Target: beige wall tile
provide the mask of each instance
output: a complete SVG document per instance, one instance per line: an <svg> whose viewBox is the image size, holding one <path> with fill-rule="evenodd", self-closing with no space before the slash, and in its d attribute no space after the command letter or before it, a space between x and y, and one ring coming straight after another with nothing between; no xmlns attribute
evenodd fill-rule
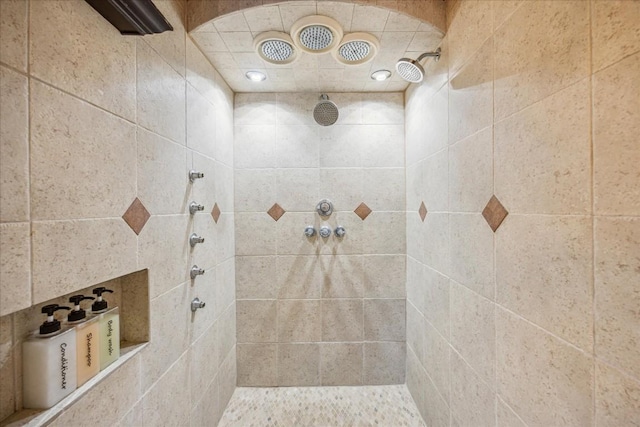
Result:
<svg viewBox="0 0 640 427"><path fill-rule="evenodd" d="M189 361L188 354L184 354L145 395L143 399L143 418L145 425L161 425L163 424L176 426L185 424L185 420L188 420L191 407L188 393L170 393L166 391L173 389L178 390L188 390L190 377L189 372Z"/></svg>
<svg viewBox="0 0 640 427"><path fill-rule="evenodd" d="M106 219L50 222L46 221L32 222L32 274L33 304L46 301L53 298L83 288L92 283L99 283L136 271L136 235L121 218L116 219Z"/></svg>
<svg viewBox="0 0 640 427"><path fill-rule="evenodd" d="M217 375L205 391L198 396L199 399L192 400L192 409L190 415L190 423L189 425L194 427L206 425L210 423L218 423L222 415L218 405L220 388L219 385L219 378Z"/></svg>
<svg viewBox="0 0 640 427"><path fill-rule="evenodd" d="M448 151L446 148L437 153L429 156L422 162L420 167L423 169L424 181L423 197L421 198L429 212L439 212L448 211L449 207L448 180Z"/></svg>
<svg viewBox="0 0 640 427"><path fill-rule="evenodd" d="M309 125L278 125L276 128L276 139L275 150L276 166L280 168L313 168L319 166L319 130L317 126Z"/></svg>
<svg viewBox="0 0 640 427"><path fill-rule="evenodd" d="M402 92L396 93L377 94L373 93L362 93L362 99L361 109L362 117L362 124L376 125L381 124L404 124L404 97Z"/></svg>
<svg viewBox="0 0 640 427"><path fill-rule="evenodd" d="M38 1L30 2L30 71L33 75L62 89L129 120L135 120L136 84L135 64L136 54L135 39L124 37L88 4L80 1L56 1Z"/></svg>
<svg viewBox="0 0 640 427"><path fill-rule="evenodd" d="M627 58L593 76L593 121L594 163L594 189L595 209L598 214L640 215L640 192L637 185L640 174L638 166L640 159L640 150L637 137L640 132L640 84L636 76L640 67L640 53Z"/></svg>
<svg viewBox="0 0 640 427"><path fill-rule="evenodd" d="M493 29L494 31L506 21L524 2L523 0L492 0L491 3L492 9Z"/></svg>
<svg viewBox="0 0 640 427"><path fill-rule="evenodd" d="M533 325L499 308L496 315L497 338L497 391L510 407L519 414L524 422L529 425L555 425L559 424L588 425L593 423L592 391L593 387L592 360L590 356L550 335Z"/></svg>
<svg viewBox="0 0 640 427"><path fill-rule="evenodd" d="M589 80L583 80L496 124L495 129L495 193L510 213L586 214L591 210L590 183Z"/></svg>
<svg viewBox="0 0 640 427"><path fill-rule="evenodd" d="M406 339L407 345L416 356L421 365L424 367L425 361L425 329L427 324L421 312L409 301L406 302Z"/></svg>
<svg viewBox="0 0 640 427"><path fill-rule="evenodd" d="M640 352L638 333L640 329L640 320L637 311L640 301L637 286L639 282L640 268L637 255L640 251L640 218L609 218L597 217L595 224L595 349L596 355L617 366L637 378L640 374L640 368L637 362Z"/></svg>
<svg viewBox="0 0 640 427"><path fill-rule="evenodd" d="M278 385L283 386L295 385L296 386L305 386L320 385L320 346L317 344L278 344Z"/></svg>
<svg viewBox="0 0 640 427"><path fill-rule="evenodd" d="M13 317L3 315L0 319L0 417L5 418L13 413L15 409L16 399L15 394L16 392L14 380L15 376L13 334Z"/></svg>
<svg viewBox="0 0 640 427"><path fill-rule="evenodd" d="M472 2L462 1L456 9L456 13L451 16L451 23L448 30L450 65L449 64L450 72L454 72L470 59L483 43L487 39L491 36L492 30L492 6L490 2L484 1L476 1Z"/></svg>
<svg viewBox="0 0 640 427"><path fill-rule="evenodd" d="M273 386L277 385L277 344L238 344L237 349L238 377L238 386Z"/></svg>
<svg viewBox="0 0 640 427"><path fill-rule="evenodd" d="M364 328L365 340L370 341L403 341L406 339L405 310L405 299L366 299L364 302Z"/></svg>
<svg viewBox="0 0 640 427"><path fill-rule="evenodd" d="M496 236L496 267L497 301L507 308L587 351L592 348L593 338L592 299L592 221L587 217L526 216L512 215L503 225Z"/></svg>
<svg viewBox="0 0 640 427"><path fill-rule="evenodd" d="M31 241L30 236L31 232L29 223L2 223L0 227L0 244L2 248L0 252L0 288L2 296L0 300L0 316L4 316L10 313L29 307L31 303L31 254L30 247Z"/></svg>
<svg viewBox="0 0 640 427"><path fill-rule="evenodd" d="M239 169L235 171L235 212L267 212L272 205L277 201L276 194L276 188L275 171L271 169Z"/></svg>
<svg viewBox="0 0 640 427"><path fill-rule="evenodd" d="M215 178L213 183L215 187L216 202L223 213L230 213L234 212L234 171L233 167L216 161L215 164ZM194 159L198 157L194 153ZM211 184L210 180L207 184Z"/></svg>
<svg viewBox="0 0 640 427"><path fill-rule="evenodd" d="M362 166L362 154L364 142L363 141L365 131L363 126L351 124L338 124L323 129L319 132L320 146L319 157L320 167L333 168L349 167L353 168Z"/></svg>
<svg viewBox="0 0 640 427"><path fill-rule="evenodd" d="M219 391L218 408L217 413L222 414L223 413L236 388L237 380L237 356L236 347L235 345L227 355L220 368L219 381Z"/></svg>
<svg viewBox="0 0 640 427"><path fill-rule="evenodd" d="M549 3L545 2L524 2L496 32L494 54L499 59L495 63L495 115L497 120L504 118L539 100L544 98L588 76L590 70L589 57L589 9L582 0ZM543 21L550 25L539 25Z"/></svg>
<svg viewBox="0 0 640 427"><path fill-rule="evenodd" d="M411 347L407 345L407 357L406 361L407 367L406 380L406 384L409 391L424 420L426 421L428 414L425 407L425 400L426 382L428 381L426 373Z"/></svg>
<svg viewBox="0 0 640 427"><path fill-rule="evenodd" d="M425 230L424 235L424 239L425 255L424 259L426 265L444 274L448 274L451 268L452 259L450 253L450 238L449 233L450 215L446 213L428 213L425 220L424 225Z"/></svg>
<svg viewBox="0 0 640 427"><path fill-rule="evenodd" d="M320 258L320 267L323 273L322 282L322 298L359 298L363 297L364 291L364 276L363 257L354 255L322 255Z"/></svg>
<svg viewBox="0 0 640 427"><path fill-rule="evenodd" d="M28 78L0 65L0 95L3 101L0 107L0 119L3 124L0 130L0 222L24 221L29 219L29 149L28 126L29 121L28 110ZM19 9L19 3L11 2L4 2L0 5L3 9L2 26L7 25L4 21L5 7L11 9L5 13L11 14L13 9ZM12 14L6 17L11 18Z"/></svg>
<svg viewBox="0 0 640 427"><path fill-rule="evenodd" d="M309 342L321 341L322 332L321 313L321 300L278 300L278 342Z"/></svg>
<svg viewBox="0 0 640 427"><path fill-rule="evenodd" d="M217 262L223 262L234 257L236 251L235 246L235 214L227 213L223 213L220 217L217 225L215 225L217 234L217 244L215 247L216 253L215 257Z"/></svg>
<svg viewBox="0 0 640 427"><path fill-rule="evenodd" d="M595 376L596 380L595 397L595 419L596 425L605 425L609 426L622 425L632 425L640 423L640 383L634 379L623 374L619 371L603 363L596 361Z"/></svg>
<svg viewBox="0 0 640 427"><path fill-rule="evenodd" d="M120 427L125 427L135 425L142 425L143 421L143 409L142 400L140 400L118 423L113 425Z"/></svg>
<svg viewBox="0 0 640 427"><path fill-rule="evenodd" d="M184 76L185 74L185 52L186 48L185 43L185 31L186 13L185 15L186 4L186 0L165 0L157 3L156 7L172 25L173 30L158 34L152 34L142 39L151 46L170 65L179 73Z"/></svg>
<svg viewBox="0 0 640 427"><path fill-rule="evenodd" d="M454 348L477 373L482 380L493 387L495 380L496 339L495 304L472 291L452 281L450 294L451 300L451 343Z"/></svg>
<svg viewBox="0 0 640 427"><path fill-rule="evenodd" d="M136 86L137 106L137 120L139 125L181 144L185 144L185 129L186 125L185 110L185 80L154 51L142 41L137 42L137 82Z"/></svg>
<svg viewBox="0 0 640 427"><path fill-rule="evenodd" d="M277 248L278 255L311 255L318 254L324 243L318 235L308 238L303 234L304 228L308 225L314 225L316 229L319 229L320 222L316 213L310 211L305 213L299 212L287 212L275 223L268 215L267 217L271 223L270 227L274 227L275 237ZM357 253L361 253L362 244L360 240L360 246ZM331 245L332 249L335 246Z"/></svg>
<svg viewBox="0 0 640 427"><path fill-rule="evenodd" d="M496 398L497 404L496 425L499 427L526 427L526 425L499 396Z"/></svg>
<svg viewBox="0 0 640 427"><path fill-rule="evenodd" d="M364 170L351 168L321 168L320 173L319 196L331 200L336 211L353 211L364 199L364 194L363 190L364 184Z"/></svg>
<svg viewBox="0 0 640 427"><path fill-rule="evenodd" d="M237 125L239 119L236 119L236 125L234 131L234 165L236 169L263 168L271 168L275 166L275 142L276 140L275 125ZM241 114L236 111L236 115Z"/></svg>
<svg viewBox="0 0 640 427"><path fill-rule="evenodd" d="M210 268L205 275L198 278L198 280L190 283L190 289L189 302L197 297L206 303L206 309L197 311L191 318L190 327L190 343L192 344L197 340L201 339L203 335L209 331L215 321L229 304L223 306L217 295L218 291L222 286L218 278L221 267L216 268Z"/></svg>
<svg viewBox="0 0 640 427"><path fill-rule="evenodd" d="M213 103L219 98L219 94L222 90L216 82L216 70L206 57L188 36L186 39L186 81L190 84L202 95L208 100ZM233 110L233 99L229 106ZM233 118L229 123L233 126Z"/></svg>
<svg viewBox="0 0 640 427"><path fill-rule="evenodd" d="M227 260L220 264L216 268L216 275L215 300L218 311L226 311L230 306L236 302L235 257Z"/></svg>
<svg viewBox="0 0 640 427"><path fill-rule="evenodd" d="M236 126L241 125L275 125L276 121L276 93L240 93L235 96L234 105L234 122Z"/></svg>
<svg viewBox="0 0 640 427"><path fill-rule="evenodd" d="M235 215L235 231L236 255L275 255L276 251L276 223L265 213L239 213ZM259 229L259 233L254 232Z"/></svg>
<svg viewBox="0 0 640 427"><path fill-rule="evenodd" d="M237 338L239 343L276 342L277 336L276 325L277 327L277 302L274 300L241 300L237 302Z"/></svg>
<svg viewBox="0 0 640 427"><path fill-rule="evenodd" d="M406 238L404 234L406 217L404 212L382 212L374 211L365 219L363 228L364 237L363 252L373 254L401 254L405 252L406 242Z"/></svg>
<svg viewBox="0 0 640 427"><path fill-rule="evenodd" d="M261 299L275 299L278 294L277 280L273 280L276 276L276 258L267 256L239 256L235 258L237 297L239 299L250 299L254 298Z"/></svg>
<svg viewBox="0 0 640 427"><path fill-rule="evenodd" d="M494 425L496 420L495 397L495 393L459 355L454 351L451 356L451 407L452 417L456 419L460 426L485 426Z"/></svg>
<svg viewBox="0 0 640 427"><path fill-rule="evenodd" d="M425 322L423 327L424 339L424 367L428 375L439 393L448 404L450 399L451 371L452 369L450 361L453 357L450 344L447 342L447 338L438 333L429 322Z"/></svg>
<svg viewBox="0 0 640 427"><path fill-rule="evenodd" d="M401 384L405 382L405 366L396 362L399 360L405 360L406 356L406 346L405 342L366 342L364 346L363 379L364 384L376 385L377 384Z"/></svg>
<svg viewBox="0 0 640 427"><path fill-rule="evenodd" d="M26 71L28 59L27 54L28 26L28 10L29 4L21 0L10 0L0 3L0 37L3 41L0 51L0 61L22 71Z"/></svg>
<svg viewBox="0 0 640 427"><path fill-rule="evenodd" d="M182 198L183 208L180 212L188 213L188 206L191 201L195 201L205 207L205 209L200 216L212 217L208 214L212 212L214 205L217 203L221 212L227 212L233 210L233 205L229 206L227 200L222 201L222 195L218 195L216 191L218 187L222 187L222 184L233 187L233 175L219 171L225 167L211 158L186 149L187 157L188 170L194 170L204 174L203 178L197 179L193 182L187 181L188 177L186 171L179 171L186 180L182 188L186 195Z"/></svg>
<svg viewBox="0 0 640 427"><path fill-rule="evenodd" d="M215 107L191 85L186 85L186 142L188 147L211 158L215 156L216 132L216 114Z"/></svg>
<svg viewBox="0 0 640 427"><path fill-rule="evenodd" d="M494 193L493 188L493 134L492 129L487 128L450 146L448 162L449 205L452 212L481 212Z"/></svg>
<svg viewBox="0 0 640 427"><path fill-rule="evenodd" d="M277 202L281 207L290 212L309 212L316 209L315 207L319 200L319 170L314 168L290 168L286 169L276 169L276 198Z"/></svg>
<svg viewBox="0 0 640 427"><path fill-rule="evenodd" d="M364 139L360 144L361 150L361 159L363 167L403 167L405 151L404 145L405 135L403 125L371 125L362 128Z"/></svg>
<svg viewBox="0 0 640 427"><path fill-rule="evenodd" d="M190 398L191 402L197 402L200 398L207 390L218 373L218 363L211 363L219 358L218 351L218 324L216 323L211 326L196 340L191 345L189 351L190 358L189 362L189 366L191 378L191 393ZM201 314L199 309L197 315Z"/></svg>
<svg viewBox="0 0 640 427"><path fill-rule="evenodd" d="M34 81L31 86L31 168L32 218L42 220L80 218L121 217L134 199L136 182L135 127L127 122L48 86Z"/></svg>
<svg viewBox="0 0 640 427"><path fill-rule="evenodd" d="M405 172L404 168L384 168L368 169L363 169L363 199L370 208L375 211L403 211L406 205L405 200Z"/></svg>
<svg viewBox="0 0 640 427"><path fill-rule="evenodd" d="M321 359L321 384L324 386L353 386L362 385L363 361L363 343L324 343L320 345Z"/></svg>
<svg viewBox="0 0 640 427"><path fill-rule="evenodd" d="M367 298L404 298L406 295L405 287L406 279L406 255L372 255L364 257L364 296Z"/></svg>
<svg viewBox="0 0 640 427"><path fill-rule="evenodd" d="M427 321L444 337L448 337L450 332L450 282L448 278L440 274L436 271L428 267L424 267L423 273L424 281L423 285L425 289L424 293L425 299L423 313Z"/></svg>
<svg viewBox="0 0 640 427"><path fill-rule="evenodd" d="M276 259L276 275L270 278L276 280L278 291L277 297L281 299L301 299L320 298L325 280L320 259L316 256L278 256Z"/></svg>
<svg viewBox="0 0 640 427"><path fill-rule="evenodd" d="M361 341L364 339L363 328L363 303L362 299L342 299L338 300L322 300L322 341L335 341L346 342Z"/></svg>
<svg viewBox="0 0 640 427"><path fill-rule="evenodd" d="M640 6L637 2L620 0L615 1L591 0L592 49L592 64L593 70L599 70L631 54L640 50Z"/></svg>

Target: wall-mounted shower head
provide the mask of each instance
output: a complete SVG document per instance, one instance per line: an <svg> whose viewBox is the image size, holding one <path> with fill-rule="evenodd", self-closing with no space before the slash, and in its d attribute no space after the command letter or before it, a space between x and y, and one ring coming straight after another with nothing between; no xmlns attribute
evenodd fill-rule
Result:
<svg viewBox="0 0 640 427"><path fill-rule="evenodd" d="M329 100L329 97L325 94L320 95L320 101L316 105L313 111L313 116L315 120L319 125L324 126L329 126L335 124L338 119L339 115L338 108L336 104Z"/></svg>
<svg viewBox="0 0 640 427"><path fill-rule="evenodd" d="M435 62L439 61L441 54L441 49L439 48L434 52L428 52L421 55L415 60L408 58L401 58L396 64L396 70L403 79L411 83L418 83L422 81L424 76L424 68L420 65L420 61L426 57L434 57Z"/></svg>

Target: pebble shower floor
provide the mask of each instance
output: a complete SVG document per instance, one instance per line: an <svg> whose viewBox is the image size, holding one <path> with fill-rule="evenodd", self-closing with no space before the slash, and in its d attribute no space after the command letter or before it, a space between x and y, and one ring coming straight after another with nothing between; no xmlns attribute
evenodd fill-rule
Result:
<svg viewBox="0 0 640 427"><path fill-rule="evenodd" d="M421 427L425 425L405 384L389 386L325 387L237 388L221 418L220 427L290 427L313 427L356 426L361 427L370 426L391 427L410 426Z"/></svg>

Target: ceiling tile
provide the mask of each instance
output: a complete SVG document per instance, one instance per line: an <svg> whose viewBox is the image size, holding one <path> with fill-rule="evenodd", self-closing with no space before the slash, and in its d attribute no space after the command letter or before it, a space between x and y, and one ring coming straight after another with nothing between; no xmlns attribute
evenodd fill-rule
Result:
<svg viewBox="0 0 640 427"><path fill-rule="evenodd" d="M311 4L289 3L279 5L281 20L282 18L282 24L285 32L289 32L291 30L291 26L298 20L304 17L317 14L315 2Z"/></svg>
<svg viewBox="0 0 640 427"><path fill-rule="evenodd" d="M407 51L416 52L416 51L423 52L435 50L442 40L442 34L434 31L429 32L416 32L414 36L407 49Z"/></svg>
<svg viewBox="0 0 640 427"><path fill-rule="evenodd" d="M360 31L383 31L389 14L388 10L370 6L365 6L355 5L351 26L351 32Z"/></svg>
<svg viewBox="0 0 640 427"><path fill-rule="evenodd" d="M259 68L265 68L265 64L258 54L253 52L239 52L235 53L231 53L235 61L240 68L252 69Z"/></svg>
<svg viewBox="0 0 640 427"><path fill-rule="evenodd" d="M219 32L220 35L227 46L230 52L254 52L253 43L253 38L250 32Z"/></svg>
<svg viewBox="0 0 640 427"><path fill-rule="evenodd" d="M199 32L197 33L193 33L192 36L194 40L203 52L228 52L228 48L220 36L217 32Z"/></svg>
<svg viewBox="0 0 640 427"><path fill-rule="evenodd" d="M233 14L224 16L216 19L213 22L216 29L220 32L235 32L250 31L249 27L246 21L244 16L242 12L238 12Z"/></svg>
<svg viewBox="0 0 640 427"><path fill-rule="evenodd" d="M419 27L421 22L417 19L408 16L400 13L390 13L385 26L384 31L416 31Z"/></svg>
<svg viewBox="0 0 640 427"><path fill-rule="evenodd" d="M354 6L353 4L334 2L318 2L317 7L317 14L330 17L337 21L342 27L345 32L351 31Z"/></svg>
<svg viewBox="0 0 640 427"><path fill-rule="evenodd" d="M282 19L281 18L279 8L278 6L270 6L268 7L255 8L244 11L244 15L250 30L255 33L258 33L266 31L283 31Z"/></svg>
<svg viewBox="0 0 640 427"><path fill-rule="evenodd" d="M219 71L222 69L234 69L238 68L238 64L235 61L232 54L228 52L206 52L205 54L210 60L216 69Z"/></svg>

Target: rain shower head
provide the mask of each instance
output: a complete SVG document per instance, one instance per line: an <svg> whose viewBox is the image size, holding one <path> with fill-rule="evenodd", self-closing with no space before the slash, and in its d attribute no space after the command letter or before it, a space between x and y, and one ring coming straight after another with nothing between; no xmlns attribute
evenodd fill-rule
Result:
<svg viewBox="0 0 640 427"><path fill-rule="evenodd" d="M329 100L329 98L326 94L322 94L319 101L314 108L313 113L314 120L321 126L329 126L335 124L339 117L339 113L337 105L333 102Z"/></svg>
<svg viewBox="0 0 640 427"><path fill-rule="evenodd" d="M418 83L422 81L424 76L424 68L420 65L420 61L426 57L433 57L436 62L439 60L441 53L441 49L439 48L434 52L428 52L421 55L416 60L408 58L401 58L396 64L396 70L403 79L411 83Z"/></svg>

